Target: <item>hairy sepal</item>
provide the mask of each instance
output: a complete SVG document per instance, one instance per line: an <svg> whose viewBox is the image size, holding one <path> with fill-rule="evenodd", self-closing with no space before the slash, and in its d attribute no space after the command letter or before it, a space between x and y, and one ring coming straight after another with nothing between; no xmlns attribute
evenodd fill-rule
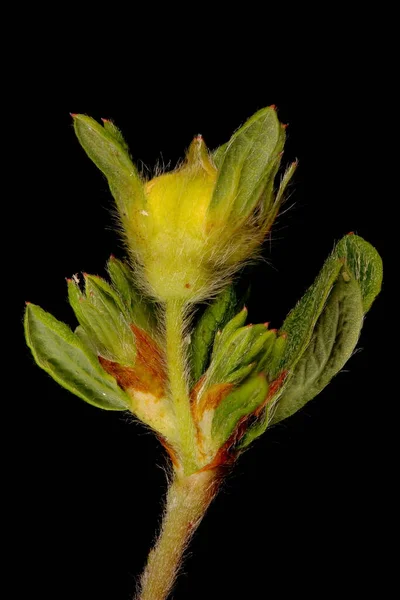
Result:
<svg viewBox="0 0 400 600"><path fill-rule="evenodd" d="M274 178L280 162L280 154L283 150L285 139L285 132L279 121L274 107L267 107L254 114L232 137L228 143L214 153L214 159L219 167L218 176L210 208L210 214L217 219L224 218L231 213L233 219L238 220L246 219L263 196L264 209L267 213L273 201L273 189L270 185Z"/></svg>
<svg viewBox="0 0 400 600"><path fill-rule="evenodd" d="M89 157L103 173L107 178L111 192L115 200L120 218L128 239L133 232L132 228L139 211L146 209L146 200L143 185L137 170L130 158L127 146L120 132L112 122L105 121L103 126L90 117L80 114L73 115L75 132L80 143Z"/></svg>

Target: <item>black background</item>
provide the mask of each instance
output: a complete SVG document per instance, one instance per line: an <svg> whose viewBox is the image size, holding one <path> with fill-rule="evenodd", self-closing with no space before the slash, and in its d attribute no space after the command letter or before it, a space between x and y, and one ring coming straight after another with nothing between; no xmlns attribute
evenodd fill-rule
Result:
<svg viewBox="0 0 400 600"><path fill-rule="evenodd" d="M275 328L313 280L336 241L351 230L368 239L384 256L385 234L380 209L379 178L374 160L379 136L371 113L379 103L374 91L381 83L380 76L357 52L299 58L294 48L290 61L278 56L279 76L251 63L236 62L228 72L209 56L188 68L180 55L161 56L155 68L137 55L130 68L116 74L111 63L93 72L94 56L76 70L76 58L68 65L53 67L48 54L27 62L35 72L35 84L29 87L29 117L21 120L17 109L10 110L18 135L24 138L24 162L14 179L25 201L15 206L21 232L19 312L21 360L18 380L23 391L17 417L17 446L24 449L14 471L17 514L13 539L17 572L15 590L26 583L43 598L105 599L124 600L130 598L155 534L166 486L164 453L155 438L123 414L103 412L88 405L61 388L34 364L29 352L23 347L22 316L24 300L35 302L72 326L76 323L66 300L65 278L81 271L102 275L110 253L122 258L124 250L112 226L112 199L105 180L83 152L74 136L69 112L82 112L97 118L112 118L125 134L135 160L151 167L159 160L175 165L194 135L200 132L211 149L226 141L234 130L259 108L276 103L281 121L289 124L284 163L300 159L285 212L274 226L272 243L264 248L267 260L253 269L253 296L249 303L251 322L270 321ZM266 434L241 458L196 534L173 597L179 599L326 597L326 592L351 595L374 589L380 533L384 471L379 450L383 436L375 418L382 393L384 310L382 293L367 316L357 352L328 388L301 412Z"/></svg>

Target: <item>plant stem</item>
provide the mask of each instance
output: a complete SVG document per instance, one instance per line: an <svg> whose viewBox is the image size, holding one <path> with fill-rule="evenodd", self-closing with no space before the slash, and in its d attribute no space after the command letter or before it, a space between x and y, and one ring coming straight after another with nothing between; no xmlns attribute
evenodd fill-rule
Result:
<svg viewBox="0 0 400 600"><path fill-rule="evenodd" d="M174 404L177 428L179 433L181 455L185 474L189 474L197 470L195 455L195 437L196 433L190 406L190 401L187 386L187 382L185 374L186 360L183 343L183 326L184 306L183 302L172 300L166 303L165 314L166 342L166 353L170 392L172 400Z"/></svg>
<svg viewBox="0 0 400 600"><path fill-rule="evenodd" d="M159 537L155 546L150 552L147 565L141 579L141 588L136 600L165 600L172 588L185 549L191 537L198 526L217 490L219 479L215 471L206 471L193 474L187 477L176 477L168 491L164 517Z"/></svg>

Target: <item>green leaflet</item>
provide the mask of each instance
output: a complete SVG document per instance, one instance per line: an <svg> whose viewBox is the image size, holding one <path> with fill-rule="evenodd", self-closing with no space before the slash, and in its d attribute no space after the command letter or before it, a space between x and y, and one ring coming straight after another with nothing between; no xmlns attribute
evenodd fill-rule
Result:
<svg viewBox="0 0 400 600"><path fill-rule="evenodd" d="M26 340L36 362L39 366L52 376L54 380L73 393L90 404L106 410L128 410L130 403L130 399L118 386L114 379L105 372L98 362L96 357L85 348L79 337L72 332L67 325L59 321L38 306L29 303L26 308L24 325Z"/></svg>
<svg viewBox="0 0 400 600"><path fill-rule="evenodd" d="M70 303L80 324L84 329L92 343L96 348L98 353L106 358L127 366L133 366L136 353L134 335L129 325L129 317L126 313L121 299L109 284L99 277L85 274L85 294L83 295L77 283L72 280L68 280L68 294Z"/></svg>
<svg viewBox="0 0 400 600"><path fill-rule="evenodd" d="M135 217L135 211L145 208L146 201L142 183L136 168L131 161L126 145L121 134L114 124L108 121L104 121L104 127L88 116L79 114L73 115L75 132L81 145L89 157L103 173L107 178L112 194L115 199L122 222L129 232L129 220Z"/></svg>
<svg viewBox="0 0 400 600"><path fill-rule="evenodd" d="M280 330L287 335L287 346L281 362L275 372L276 377L281 370L293 369L308 345L316 322L320 315L334 283L343 265L346 264L352 275L360 284L365 313L368 310L380 289L382 278L382 262L376 250L367 242L358 236L352 235L346 235L337 245L325 263L320 273L315 281L295 307L289 314Z"/></svg>
<svg viewBox="0 0 400 600"><path fill-rule="evenodd" d="M365 314L369 310L375 298L380 291L383 277L383 269L381 257L372 245L359 236L352 234L348 234L342 238L335 248L334 253L339 259L345 259L346 264L353 276L360 284L363 301L363 307Z"/></svg>
<svg viewBox="0 0 400 600"><path fill-rule="evenodd" d="M293 367L299 359L310 341L315 324L324 307L326 300L339 273L344 264L333 255L329 257L315 281L287 317L284 322L280 331L287 335L287 343L285 351L281 361L277 366L272 376L275 378L281 370L285 370Z"/></svg>
<svg viewBox="0 0 400 600"><path fill-rule="evenodd" d="M267 107L254 114L232 137L228 143L224 145L215 152L213 158L219 168L219 173L210 207L210 211L223 218L231 213L240 219L245 218L249 215L261 198L265 194L263 212L268 213L273 203L273 181L280 162L280 155L283 149L285 140L285 132L277 117L274 107Z"/></svg>
<svg viewBox="0 0 400 600"><path fill-rule="evenodd" d="M262 352L266 341L270 333L263 324L242 327L233 332L224 344L220 346L219 351L213 357L207 375L207 379L208 385L227 382L229 376L237 370L254 362Z"/></svg>
<svg viewBox="0 0 400 600"><path fill-rule="evenodd" d="M155 338L156 332L156 324L153 311L149 305L140 295L135 288L129 268L126 264L112 256L107 263L107 269L114 287L118 293L129 316L129 322L135 324L146 331Z"/></svg>
<svg viewBox="0 0 400 600"><path fill-rule="evenodd" d="M357 235L349 234L340 241L326 262L314 283L289 314L280 330L286 334L286 342L282 357L279 361L275 360L275 367L269 366L269 381L276 378L283 371L288 371L288 376L283 387L279 388L260 417L248 431L242 441L241 447L245 447L254 439L263 433L271 423L275 423L298 410L325 387L351 355L358 338L357 327L354 323L350 330L344 324L338 337L338 346L332 347L332 356L327 359L323 371L319 372L315 370L315 377L308 379L305 373L309 373L314 360L322 361L321 354L311 359L311 348L320 351L317 344L316 331L325 321L325 314L330 302L334 302L339 290L346 290L346 306L351 304L351 298L355 302L356 293L355 288L359 288L363 315L369 309L374 299L380 290L382 279L382 261L376 250L367 242ZM349 281L349 287L343 288L343 272ZM354 319L359 318L357 303L353 308ZM343 354L338 351L341 346ZM335 314L333 308L331 314Z"/></svg>
<svg viewBox="0 0 400 600"><path fill-rule="evenodd" d="M222 331L217 331L214 340L211 359L212 361L216 357L221 348L223 348L227 343L233 333L238 329L243 326L247 318L248 311L245 305L242 310L229 321L224 327Z"/></svg>
<svg viewBox="0 0 400 600"><path fill-rule="evenodd" d="M210 363L200 387L197 392L197 402L201 402L201 398L214 386L220 384L232 384L237 386L247 379L253 371L259 372L257 366L264 355L272 332L268 331L265 324L242 326L247 316L247 309L245 308L228 322L216 338ZM247 406L247 402L244 398L244 406Z"/></svg>
<svg viewBox="0 0 400 600"><path fill-rule="evenodd" d="M215 442L218 449L228 440L235 430L241 418L254 412L258 406L260 406L267 396L268 390L268 384L264 375L260 374L249 378L220 402L215 411L212 424L212 437Z"/></svg>
<svg viewBox="0 0 400 600"><path fill-rule="evenodd" d="M236 295L233 286L229 286L207 307L198 322L191 336L190 349L192 372L192 378L195 383L200 378L206 369L208 364L212 345L216 334L225 324L229 320L233 317L236 300Z"/></svg>
<svg viewBox="0 0 400 600"><path fill-rule="evenodd" d="M275 330L270 330L265 340L263 349L257 367L258 372L264 372L270 382L274 379L274 375L277 370L277 368L281 361L286 347L286 336L277 337Z"/></svg>
<svg viewBox="0 0 400 600"><path fill-rule="evenodd" d="M293 374L284 388L282 396L278 399L271 423L276 423L292 415L323 390L323 389L344 365L350 357L357 343L362 326L364 314L360 285L348 272L344 266L331 292L314 330L310 343L297 364Z"/></svg>

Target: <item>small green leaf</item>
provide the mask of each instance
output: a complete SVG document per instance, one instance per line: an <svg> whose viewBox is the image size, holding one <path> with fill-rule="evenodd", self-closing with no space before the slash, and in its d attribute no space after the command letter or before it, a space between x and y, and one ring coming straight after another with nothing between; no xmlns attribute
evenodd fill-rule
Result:
<svg viewBox="0 0 400 600"><path fill-rule="evenodd" d="M213 357L207 375L207 379L208 385L226 382L230 374L238 369L251 363L255 360L262 351L266 340L270 336L264 324L242 327L235 331L226 342Z"/></svg>
<svg viewBox="0 0 400 600"><path fill-rule="evenodd" d="M190 347L193 381L197 381L205 371L208 365L211 349L216 333L220 329L233 317L236 300L236 295L233 286L229 286L207 307L198 322L192 334L191 339Z"/></svg>
<svg viewBox="0 0 400 600"><path fill-rule="evenodd" d="M215 152L213 158L219 168L218 176L212 200L209 209L218 216L225 218L231 213L239 218L247 218L264 194L264 212L268 213L273 203L273 182L280 163L280 157L285 141L285 132L277 117L274 107L267 107L254 114L232 137L230 141Z"/></svg>
<svg viewBox="0 0 400 600"><path fill-rule="evenodd" d="M222 400L215 410L212 425L212 435L217 447L221 447L229 438L233 433L241 418L252 413L260 406L267 396L268 390L268 384L264 375L260 374L249 378L237 388Z"/></svg>
<svg viewBox="0 0 400 600"><path fill-rule="evenodd" d="M79 141L86 153L107 178L112 194L115 199L121 220L127 231L129 231L129 220L136 217L136 211L145 209L146 200L142 183L136 168L133 164L128 153L126 145L119 130L111 123L106 121L103 126L88 116L78 114L74 116L74 129Z"/></svg>
<svg viewBox="0 0 400 600"><path fill-rule="evenodd" d="M152 337L156 337L156 324L153 310L136 289L133 282L129 266L112 256L108 262L107 269L114 287L121 298L124 305L129 316L129 321L148 332Z"/></svg>
<svg viewBox="0 0 400 600"><path fill-rule="evenodd" d="M27 343L37 364L49 374L61 385L87 402L93 405L106 410L128 410L130 403L130 399L118 386L114 379L104 371L93 354L86 349L79 337L72 332L67 325L59 321L38 306L28 303L25 313L25 334Z"/></svg>
<svg viewBox="0 0 400 600"><path fill-rule="evenodd" d="M81 292L79 286L72 280L68 280L68 290L69 300L78 320L100 355L106 358L127 366L133 366L136 354L134 335L129 325L129 318L125 313L122 301L118 295L107 282L98 277L85 274L85 296Z"/></svg>
<svg viewBox="0 0 400 600"><path fill-rule="evenodd" d="M275 345L277 339L276 330L268 330L268 334L266 337L262 351L260 355L259 361L256 370L266 372L270 370L270 365L275 363L276 357L276 351L273 352Z"/></svg>
<svg viewBox="0 0 400 600"><path fill-rule="evenodd" d="M213 359L228 342L234 332L238 329L243 326L247 318L248 311L246 307L245 307L227 323L222 330L223 331L218 330L215 336L214 341L211 359Z"/></svg>
<svg viewBox="0 0 400 600"><path fill-rule="evenodd" d="M350 358L357 343L362 326L364 314L360 284L348 273L348 269L344 266L331 292L324 308L316 324L310 343L296 366L293 374L284 388L282 395L277 402L271 423L276 423L292 415L323 390L324 388Z"/></svg>

